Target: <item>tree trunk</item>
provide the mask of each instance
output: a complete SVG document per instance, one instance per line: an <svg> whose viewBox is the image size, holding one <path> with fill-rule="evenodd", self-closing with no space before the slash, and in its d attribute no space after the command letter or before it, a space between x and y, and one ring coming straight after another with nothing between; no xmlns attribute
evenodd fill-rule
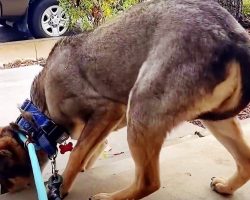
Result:
<svg viewBox="0 0 250 200"><path fill-rule="evenodd" d="M248 19L244 16L243 9L243 0L217 0L220 4L230 12L239 22L242 26L246 28L250 28L250 23L249 19Z"/></svg>
<svg viewBox="0 0 250 200"><path fill-rule="evenodd" d="M225 8L238 20L240 20L240 19L243 15L243 8L242 10L243 1L241 0L218 0L219 3Z"/></svg>

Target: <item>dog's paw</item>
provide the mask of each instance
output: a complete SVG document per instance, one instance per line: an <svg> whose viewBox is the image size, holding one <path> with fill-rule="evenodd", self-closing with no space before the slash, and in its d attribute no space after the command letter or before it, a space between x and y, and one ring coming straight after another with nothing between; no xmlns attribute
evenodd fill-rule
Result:
<svg viewBox="0 0 250 200"><path fill-rule="evenodd" d="M229 195L233 194L234 190L228 183L228 181L222 178L218 178L214 177L211 179L212 181L210 185L213 191L214 191L221 194L225 195Z"/></svg>
<svg viewBox="0 0 250 200"><path fill-rule="evenodd" d="M112 198L112 195L107 193L101 193L96 195L95 195L89 198L89 200L114 200L116 199Z"/></svg>

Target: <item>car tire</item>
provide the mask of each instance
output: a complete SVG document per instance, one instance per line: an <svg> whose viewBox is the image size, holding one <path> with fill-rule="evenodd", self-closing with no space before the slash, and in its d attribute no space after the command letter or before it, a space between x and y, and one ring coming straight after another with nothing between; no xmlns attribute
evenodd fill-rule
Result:
<svg viewBox="0 0 250 200"><path fill-rule="evenodd" d="M6 24L6 20L0 19L0 25L5 26L9 26Z"/></svg>
<svg viewBox="0 0 250 200"><path fill-rule="evenodd" d="M38 1L35 1L31 4L29 8L28 21L28 26L31 33L35 38L55 37L65 35L67 31L68 25L68 18L65 13L59 5L57 0L42 0Z"/></svg>

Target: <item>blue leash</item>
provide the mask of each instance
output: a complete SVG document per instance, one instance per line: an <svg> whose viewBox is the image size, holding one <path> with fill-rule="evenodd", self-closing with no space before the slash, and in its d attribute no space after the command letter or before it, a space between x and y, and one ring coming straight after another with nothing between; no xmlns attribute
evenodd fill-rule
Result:
<svg viewBox="0 0 250 200"><path fill-rule="evenodd" d="M40 167L36 153L35 147L33 143L29 143L28 140L23 134L19 133L18 134L19 138L21 139L24 144L27 144L27 146L31 162L33 174L37 191L38 197L39 200L48 200L47 193L44 183Z"/></svg>

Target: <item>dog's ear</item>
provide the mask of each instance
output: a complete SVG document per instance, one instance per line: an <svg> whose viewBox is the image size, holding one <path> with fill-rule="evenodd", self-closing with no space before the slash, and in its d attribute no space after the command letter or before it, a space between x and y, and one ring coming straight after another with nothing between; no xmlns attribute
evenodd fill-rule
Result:
<svg viewBox="0 0 250 200"><path fill-rule="evenodd" d="M14 163L13 154L10 150L6 149L2 149L1 151L0 149L0 174L1 174L7 169Z"/></svg>
<svg viewBox="0 0 250 200"><path fill-rule="evenodd" d="M13 158L19 160L19 157L15 156L18 155L22 156L25 154L25 150L23 145L19 143L19 142L15 136L15 132L16 130L15 125L14 123L10 123L12 124L8 126L3 128L0 137L0 166L1 164L1 159L6 158Z"/></svg>
<svg viewBox="0 0 250 200"><path fill-rule="evenodd" d="M13 158L15 150L14 152L13 150L19 146L17 146L17 142L15 138L14 136L13 138L13 131L11 127L9 126L2 128L0 134L0 164L3 159L8 159Z"/></svg>
<svg viewBox="0 0 250 200"><path fill-rule="evenodd" d="M33 120L32 115L30 112L27 112L25 111L20 108L19 109L19 110L21 114L22 117L28 121L32 121Z"/></svg>
<svg viewBox="0 0 250 200"><path fill-rule="evenodd" d="M14 131L14 132L19 130L19 126L15 123L10 123L9 125L11 130Z"/></svg>
<svg viewBox="0 0 250 200"><path fill-rule="evenodd" d="M30 124L34 127L38 127L37 126L35 122L31 113L29 112L27 112L23 110L20 108L19 109L21 113L21 116L30 123L32 123Z"/></svg>

